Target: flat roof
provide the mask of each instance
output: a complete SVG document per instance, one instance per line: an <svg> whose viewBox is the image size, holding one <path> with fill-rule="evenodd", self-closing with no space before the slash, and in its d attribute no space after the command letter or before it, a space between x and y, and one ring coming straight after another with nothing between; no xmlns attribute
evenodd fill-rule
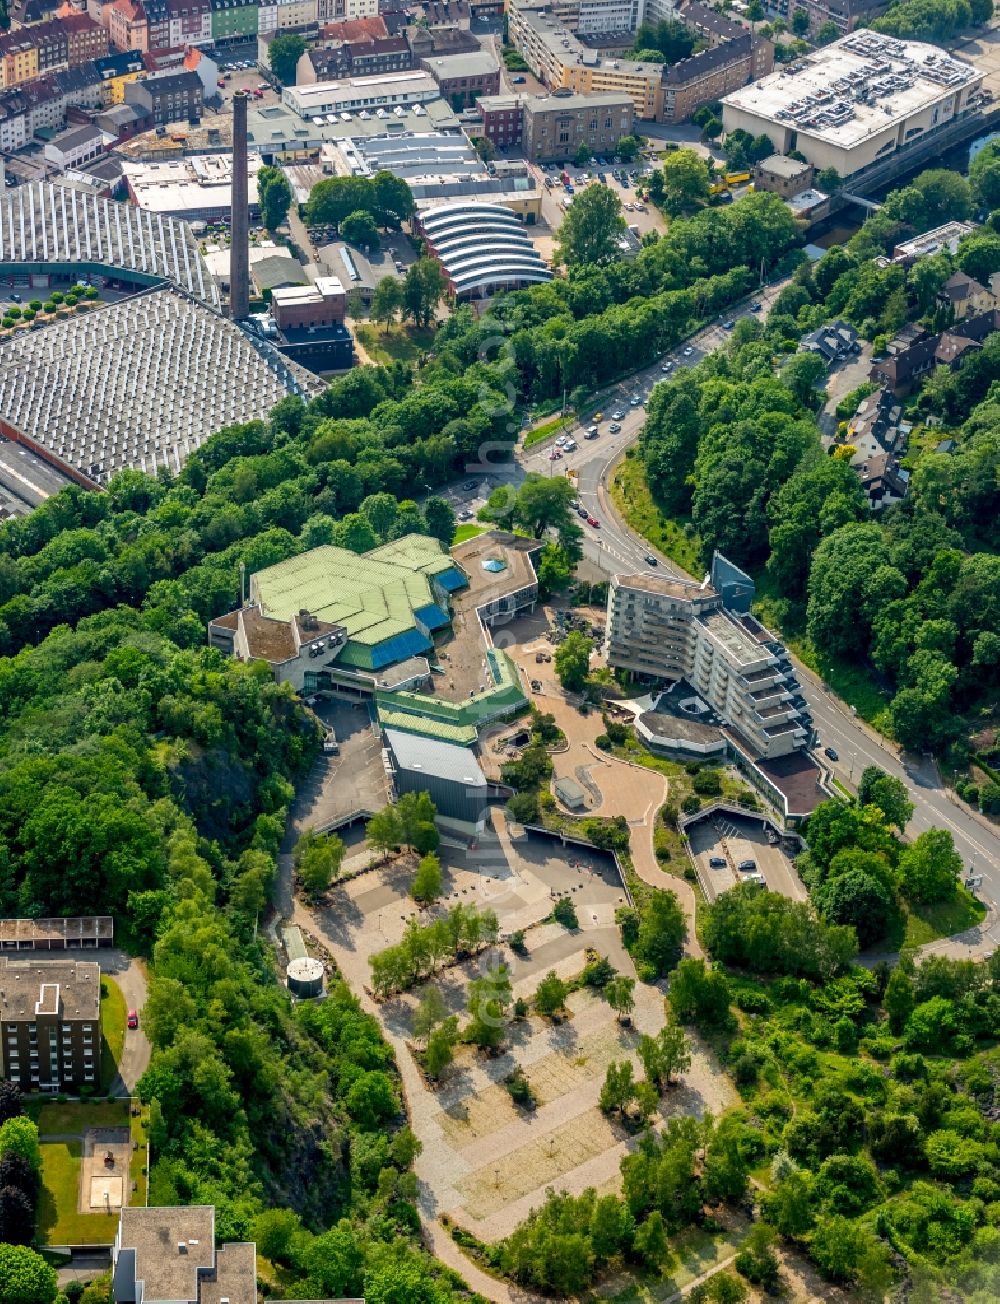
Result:
<svg viewBox="0 0 1000 1304"><path fill-rule="evenodd" d="M196 1301L198 1297L199 1270L211 1270L215 1263L215 1206L181 1205L170 1207L125 1206L120 1213L119 1243L122 1250L133 1250L135 1254L135 1280L142 1283L144 1304L159 1304L163 1301Z"/></svg>
<svg viewBox="0 0 1000 1304"><path fill-rule="evenodd" d="M724 97L722 103L846 150L903 122L929 106L982 79L984 74L930 44L893 38L862 28Z"/></svg>
<svg viewBox="0 0 1000 1304"><path fill-rule="evenodd" d="M478 762L469 748L423 735L401 731L394 728L384 728L385 737L399 768L409 773L422 772L434 777L473 788L485 789L488 783Z"/></svg>
<svg viewBox="0 0 1000 1304"><path fill-rule="evenodd" d="M789 814L809 814L822 802L828 799L830 795L820 787L821 771L809 754L802 751L797 751L772 759L755 759L754 763L774 784L785 798Z"/></svg>
<svg viewBox="0 0 1000 1304"><path fill-rule="evenodd" d="M810 169L812 165L805 161L780 154L773 154L760 161L757 166L761 171L790 179L794 179Z"/></svg>
<svg viewBox="0 0 1000 1304"><path fill-rule="evenodd" d="M719 596L710 585L701 584L694 580L688 580L645 573L638 573L629 575L614 575L614 582L618 587L659 594L665 596L694 600L700 597L711 599Z"/></svg>
<svg viewBox="0 0 1000 1304"><path fill-rule="evenodd" d="M430 73L418 69L388 73L368 77L343 78L306 85L285 87L282 100L305 115L320 110L320 106L335 102L369 101L374 105L381 103L389 105L397 102L398 97L424 94L431 98L438 94L437 83Z"/></svg>
<svg viewBox="0 0 1000 1304"><path fill-rule="evenodd" d="M343 121L335 114L325 114L322 121L313 121L313 115L302 117L287 105L279 104L250 109L248 113L248 143L261 151L312 150L350 138L420 131L428 128L458 130L461 122L449 104L439 96L419 104L403 105L405 111L400 115L390 112L381 119L372 108L351 112L349 121Z"/></svg>
<svg viewBox="0 0 1000 1304"><path fill-rule="evenodd" d="M0 918L0 944L19 943L23 945L59 941L68 946L77 945L85 941L111 940L113 936L113 918L109 916L87 916L79 917L30 919L26 918Z"/></svg>
<svg viewBox="0 0 1000 1304"><path fill-rule="evenodd" d="M583 46L579 40L556 16L546 9L530 9L517 6L516 11L517 20L533 30L539 38L564 65L609 69L658 82L662 76L665 66L658 64L651 64L616 56L603 56Z"/></svg>
<svg viewBox="0 0 1000 1304"><path fill-rule="evenodd" d="M449 79L474 76L481 76L499 72L499 65L494 53L484 50L470 52L429 56L421 58L421 64L439 79Z"/></svg>
<svg viewBox="0 0 1000 1304"><path fill-rule="evenodd" d="M182 213L211 207L228 210L231 206L232 168L232 153L197 155L156 162L141 162L128 159L123 160L122 171L138 206L145 210L158 213ZM248 201L252 207L258 204L257 176L262 165L260 154L252 150L248 155Z"/></svg>
<svg viewBox="0 0 1000 1304"><path fill-rule="evenodd" d="M97 1021L100 1017L100 966L94 961L56 959L14 959L0 956L0 1016L5 1020L24 1020L33 1018L38 1005L55 1013L61 1001L63 1018L76 1021Z"/></svg>

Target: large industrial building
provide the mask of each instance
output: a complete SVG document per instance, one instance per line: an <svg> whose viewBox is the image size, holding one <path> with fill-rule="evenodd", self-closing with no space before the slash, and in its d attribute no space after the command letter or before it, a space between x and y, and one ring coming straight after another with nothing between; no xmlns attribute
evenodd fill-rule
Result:
<svg viewBox="0 0 1000 1304"><path fill-rule="evenodd" d="M214 221L229 216L231 209L232 175L232 154L197 155L153 163L123 160L122 169L130 199L138 208L155 214L190 220ZM252 153L248 159L248 196L251 213L256 215L259 205L257 190L257 174L263 164L258 153Z"/></svg>
<svg viewBox="0 0 1000 1304"><path fill-rule="evenodd" d="M120 470L132 468L154 475L161 469L178 474L187 456L223 426L260 418L290 392L308 398L322 387L314 376L287 360L263 341L255 341L237 326L170 285L161 286L97 308L82 317L55 322L38 331L23 330L0 345L0 434L33 452L84 487L104 486Z"/></svg>
<svg viewBox="0 0 1000 1304"><path fill-rule="evenodd" d="M754 135L766 134L780 155L796 150L817 169L832 167L845 179L899 154L965 113L978 112L984 73L928 44L899 40L867 30L859 30L727 96L723 102L723 121L726 132L741 128Z"/></svg>

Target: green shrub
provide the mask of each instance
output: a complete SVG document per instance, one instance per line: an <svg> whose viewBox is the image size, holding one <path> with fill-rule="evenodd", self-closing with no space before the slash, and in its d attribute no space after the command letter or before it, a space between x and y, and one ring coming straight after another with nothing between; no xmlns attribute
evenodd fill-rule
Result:
<svg viewBox="0 0 1000 1304"><path fill-rule="evenodd" d="M579 922L573 901L567 896L563 896L556 901L552 913L554 919L568 929L573 930L579 928Z"/></svg>

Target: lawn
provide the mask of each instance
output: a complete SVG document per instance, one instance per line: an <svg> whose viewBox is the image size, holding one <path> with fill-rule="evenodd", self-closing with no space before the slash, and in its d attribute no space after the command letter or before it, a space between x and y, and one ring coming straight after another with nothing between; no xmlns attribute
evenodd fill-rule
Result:
<svg viewBox="0 0 1000 1304"><path fill-rule="evenodd" d="M574 424L576 420L575 414L571 413L564 416L560 415L544 422L526 433L523 444L525 450L543 441L565 427Z"/></svg>
<svg viewBox="0 0 1000 1304"><path fill-rule="evenodd" d="M690 575L699 576L703 573L701 540L688 522L680 522L666 517L656 505L647 484L641 459L631 449L617 467L611 486L612 499L627 523L633 530L662 552Z"/></svg>
<svg viewBox="0 0 1000 1304"><path fill-rule="evenodd" d="M106 1094L117 1074L124 1046L127 1009L125 1000L118 985L106 975L101 976L101 1025L102 1033L100 1091Z"/></svg>
<svg viewBox="0 0 1000 1304"><path fill-rule="evenodd" d="M393 325L387 333L379 323L358 323L355 327L355 334L373 362L388 366L395 362L414 363L431 347L435 332L434 328L417 327L412 325Z"/></svg>
<svg viewBox="0 0 1000 1304"><path fill-rule="evenodd" d="M38 1233L41 1240L50 1245L73 1244L110 1244L114 1239L118 1224L118 1212L91 1214L78 1213L78 1203L82 1145L80 1141L44 1143L40 1146L42 1161L42 1183L38 1211Z"/></svg>
<svg viewBox="0 0 1000 1304"><path fill-rule="evenodd" d="M129 1125L129 1102L125 1099L111 1101L65 1101L29 1100L26 1108L36 1122L42 1137L69 1134L82 1134L86 1129L94 1127L125 1127Z"/></svg>
<svg viewBox="0 0 1000 1304"><path fill-rule="evenodd" d="M453 542L453 546L460 544L487 531L488 527L480 526L469 523L458 525Z"/></svg>
<svg viewBox="0 0 1000 1304"><path fill-rule="evenodd" d="M986 914L986 907L960 884L952 900L929 905L910 905L907 917L904 944L907 948L917 947L943 937L948 937L971 928L982 922Z"/></svg>

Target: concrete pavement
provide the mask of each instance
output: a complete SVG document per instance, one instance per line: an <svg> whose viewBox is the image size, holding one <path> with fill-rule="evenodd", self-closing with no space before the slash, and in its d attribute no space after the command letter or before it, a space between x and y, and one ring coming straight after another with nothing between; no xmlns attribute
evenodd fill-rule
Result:
<svg viewBox="0 0 1000 1304"><path fill-rule="evenodd" d="M140 1015L140 1027L134 1030L126 1029L122 1055L119 1065L119 1071L111 1086L109 1094L119 1097L134 1095L136 1083L149 1066L151 1051L150 1043L142 1025L142 1011L146 1001L148 988L144 962L117 948L82 949L70 948L64 953L67 958L98 962L101 973L114 979L122 993L127 1009L136 1009Z"/></svg>

